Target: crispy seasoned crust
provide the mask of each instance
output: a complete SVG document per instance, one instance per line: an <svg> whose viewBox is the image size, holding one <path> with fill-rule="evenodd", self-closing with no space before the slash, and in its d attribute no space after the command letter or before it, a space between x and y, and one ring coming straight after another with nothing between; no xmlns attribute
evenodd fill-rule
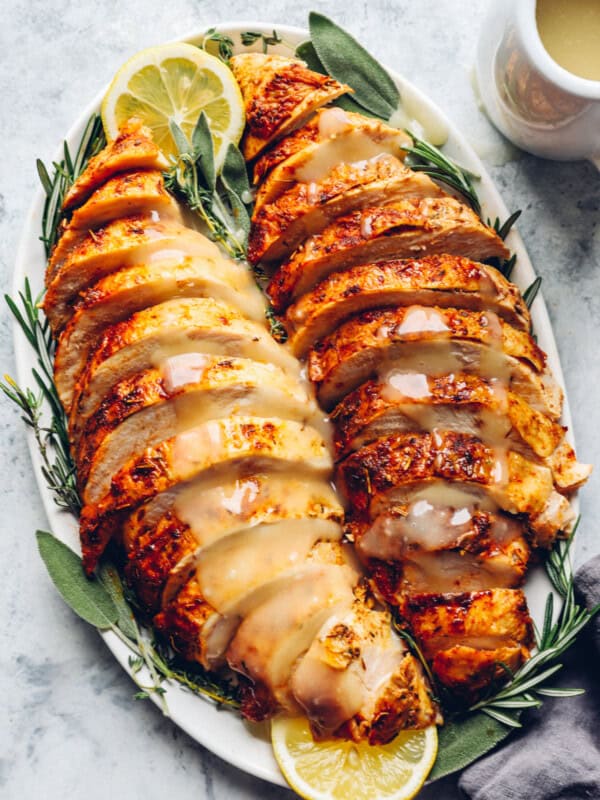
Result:
<svg viewBox="0 0 600 800"><path fill-rule="evenodd" d="M496 269L457 256L435 255L417 259L387 261L365 264L331 274L287 310L285 321L294 353L300 358L318 340L329 334L348 317L360 312L384 306L393 307L415 305L461 308L477 311L492 311L514 327L529 332L531 325L530 315L517 287L507 281Z"/></svg>
<svg viewBox="0 0 600 800"><path fill-rule="evenodd" d="M187 524L182 521L170 510L157 524L139 535L134 545L128 552L125 575L129 583L135 591L138 599L147 613L155 613L159 610L161 594L170 572L185 556L193 552L196 546L196 541Z"/></svg>
<svg viewBox="0 0 600 800"><path fill-rule="evenodd" d="M63 205L65 212L83 203L91 193L116 173L142 169L165 170L168 166L168 162L153 141L151 131L134 118L121 128L118 137L99 153L89 161L84 171L67 193Z"/></svg>
<svg viewBox="0 0 600 800"><path fill-rule="evenodd" d="M353 266L385 259L415 258L420 255L445 254L464 256L481 261L492 257L507 258L509 253L501 239L494 230L483 224L471 209L451 197L409 197L393 201L392 196L386 198L385 205L374 205L354 211L333 221L319 233L310 236L298 249L288 261L281 266L273 278L268 291L275 308L280 311L333 272Z"/></svg>
<svg viewBox="0 0 600 800"><path fill-rule="evenodd" d="M452 373L448 375L418 377L420 382L413 387L423 393L410 393L408 381L404 393L401 382L391 386L372 380L363 384L343 399L329 416L336 425L334 442L338 459L379 437L384 431L391 432L390 428L398 419L398 429L401 430L401 417L406 408L407 418L405 428L412 424L414 430L423 430L418 414L420 406L447 407L448 416L456 411L458 424L464 430L469 428L469 418L461 419L460 410L464 408L465 416L486 410L497 416L506 416L512 429L511 444L520 438L537 457L546 458L554 452L564 438L565 429L529 406L514 393L499 394L492 380L465 373ZM414 418L410 413L414 408Z"/></svg>
<svg viewBox="0 0 600 800"><path fill-rule="evenodd" d="M120 523L123 511L130 509L177 484L191 480L207 470L226 464L233 466L244 462L251 463L255 471L267 467L287 466L325 476L332 466L324 441L315 430L294 422L245 417L210 421L169 439L133 458L114 476L108 493L100 502L84 506L80 518L80 532L85 570L91 572Z"/></svg>
<svg viewBox="0 0 600 800"><path fill-rule="evenodd" d="M399 369L416 360L419 346L434 350L449 363L436 372L477 371L490 359L489 369L504 369L510 373L511 388L526 396L527 387L531 384L531 394L538 395L535 406L544 404L552 415L558 417L560 413L560 390L551 386L544 393L541 378L551 379L545 372L545 356L529 334L515 329L489 312L470 311L462 309L412 306L407 308L381 309L364 312L344 323L331 335L317 343L308 354L308 375L316 385L320 402L328 409L371 376L383 361L396 362Z"/></svg>
<svg viewBox="0 0 600 800"><path fill-rule="evenodd" d="M107 328L126 319L134 313L170 300L179 298L210 297L244 311L245 315L259 322L264 320L264 301L248 271L243 267L232 262L211 262L204 258L188 256L153 263L136 265L122 269L105 277L85 292L78 303L75 311L59 338L55 359L54 380L65 409L70 410L76 383L90 357L90 351L96 347L99 339Z"/></svg>
<svg viewBox="0 0 600 800"><path fill-rule="evenodd" d="M152 367L161 348L165 348L165 354L169 356L206 350L219 355L239 354L264 363L273 363L293 375L298 375L298 364L289 353L275 343L263 326L244 317L232 307L208 298L183 298L169 301L140 311L127 319L108 328L105 332L77 383L69 421L71 438L76 442L87 418L98 406L106 394L116 382L136 373Z"/></svg>
<svg viewBox="0 0 600 800"><path fill-rule="evenodd" d="M348 457L338 465L337 474L338 486L350 503L353 516L358 519L368 519L374 510L386 497L402 487L423 486L439 480L469 485L487 494L505 510L511 513L529 514L532 521L545 510L553 494L552 476L548 468L532 463L513 451L507 452L505 464L498 463L503 456L476 437L454 432L439 432L433 433L405 433L390 436L365 446ZM556 529L561 528L559 518Z"/></svg>
<svg viewBox="0 0 600 800"><path fill-rule="evenodd" d="M117 219L124 217L149 215L153 212L163 220L169 219L181 223L181 213L179 205L170 194L166 191L162 172L155 170L139 170L134 172L120 173L108 179L106 183L100 186L82 206L74 211L53 251L46 270L46 283L49 284L60 266L88 233Z"/></svg>
<svg viewBox="0 0 600 800"><path fill-rule="evenodd" d="M300 127L318 108L353 90L331 78L312 71L300 60L282 56L252 53L233 55L230 65L243 95L247 126L247 130L242 143L242 151L247 160L253 160L271 143L295 128Z"/></svg>
<svg viewBox="0 0 600 800"><path fill-rule="evenodd" d="M513 671L527 658L534 643L533 628L523 591L515 589L494 589L486 591L457 594L425 594L408 596L403 599L400 609L415 635L437 678L446 686L462 695L473 696L495 678L506 678L499 663L506 663Z"/></svg>
<svg viewBox="0 0 600 800"><path fill-rule="evenodd" d="M143 263L159 251L179 251L184 255L220 258L220 253L216 245L197 232L184 227L171 220L157 221L150 215L141 214L114 220L94 231L90 231L60 260L51 260L51 270L53 274L43 301L43 307L55 336L59 333L73 314L81 293L111 273L128 264Z"/></svg>
<svg viewBox="0 0 600 800"><path fill-rule="evenodd" d="M205 640L201 635L207 621L216 613L214 609L203 597L201 589L196 580L192 579L185 584L175 598L162 609L153 619L154 626L158 633L168 640L173 649L187 660L206 664Z"/></svg>
<svg viewBox="0 0 600 800"><path fill-rule="evenodd" d="M408 135L378 120L346 112L339 108L330 108L319 111L319 122L316 139L309 143L301 136L290 138L303 145L294 149L287 159L274 166L257 190L253 214L255 218L264 205L272 202L299 181L307 182L319 181L330 171L338 166L342 160L347 163L355 163L389 154L401 160L405 157L405 148L410 141Z"/></svg>
<svg viewBox="0 0 600 800"><path fill-rule="evenodd" d="M384 154L379 157L354 164L342 163L335 167L320 180L308 183L297 183L271 203L264 205L253 217L248 246L248 257L252 264L261 261L274 261L286 257L308 236L323 230L332 220L342 214L380 202L386 202L404 196L427 197L438 197L443 195L442 190L423 173L416 173L404 166L395 156Z"/></svg>

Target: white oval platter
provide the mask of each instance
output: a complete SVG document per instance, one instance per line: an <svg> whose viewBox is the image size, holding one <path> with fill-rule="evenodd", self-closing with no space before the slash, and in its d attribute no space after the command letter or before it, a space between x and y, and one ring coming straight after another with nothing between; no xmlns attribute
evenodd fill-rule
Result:
<svg viewBox="0 0 600 800"><path fill-rule="evenodd" d="M171 719L195 740L229 763L253 775L282 786L286 785L273 756L265 726L251 726L243 722L236 713L220 709L176 685L169 685L165 695ZM411 109L421 108L426 118L436 120L448 129L448 138L443 150L480 178L476 186L484 212L484 217L506 219L509 213L486 170L466 139L434 103L392 69L386 68L397 84L402 96L410 99ZM17 255L14 278L14 296L22 288L25 277L30 279L34 295L42 289L45 257L39 238L44 197L41 188L37 193L27 215ZM233 39L236 52L248 52L260 50L259 43L249 48L240 46L240 32L251 30L270 35L275 28L286 42L268 51L289 55L296 46L309 38L308 31L292 26L251 22L222 23L215 28ZM41 461L32 434L28 443L43 504L54 535L80 553L76 521L68 514L60 511L55 505L41 473ZM546 307L539 294L532 308L532 317L539 344L548 356L549 364L560 384L564 385L557 349ZM507 240L507 246L519 257L512 278L522 290L530 285L536 276L520 235L513 228ZM21 330L15 325L14 336L18 381L22 387L31 386L31 368L35 366L35 356ZM539 569L531 572L526 585L526 591L534 620L541 621L546 596L551 587L543 571ZM99 109L102 93L82 112L65 139L71 148L76 148L90 115ZM123 668L131 674L128 662L129 650L112 632L102 634L103 639ZM185 40L196 44L203 38L204 29L188 35ZM566 399L562 423L570 427L569 407ZM60 160L62 153L57 151L56 161Z"/></svg>

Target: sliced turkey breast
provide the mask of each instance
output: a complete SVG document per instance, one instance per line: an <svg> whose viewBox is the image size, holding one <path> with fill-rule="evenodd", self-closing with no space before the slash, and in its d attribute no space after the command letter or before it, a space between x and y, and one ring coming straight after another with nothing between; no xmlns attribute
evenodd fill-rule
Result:
<svg viewBox="0 0 600 800"><path fill-rule="evenodd" d="M491 311L518 329L529 332L531 325L530 315L517 287L507 281L496 269L456 256L436 255L414 260L390 261L361 265L331 275L287 309L285 319L293 352L301 358L315 342L331 333L343 321L356 313L384 306L406 306L417 305L460 308L479 311Z"/></svg>
<svg viewBox="0 0 600 800"><path fill-rule="evenodd" d="M270 262L286 258L307 237L319 233L333 220L340 215L379 203L389 202L402 197L440 197L445 193L428 177L423 173L414 172L403 165L395 156L383 154L354 163L342 163L332 169L322 178L312 181L297 183L274 201L263 206L253 217L248 246L248 257L251 263L261 261Z"/></svg>
<svg viewBox="0 0 600 800"><path fill-rule="evenodd" d="M64 261L56 264L56 272L48 287L43 303L43 307L55 336L61 331L73 314L80 294L111 273L135 264L149 264L170 259L183 259L187 256L201 257L216 265L224 259L217 246L197 231L179 225L173 221L154 221L151 215L140 215L116 220L88 234L75 248L67 254Z"/></svg>
<svg viewBox="0 0 600 800"><path fill-rule="evenodd" d="M387 153L403 160L405 154L402 148L411 142L409 137L403 132L391 127L380 121L357 114L349 114L338 108L320 110L315 142L308 143L299 136L294 139L304 145L279 164L274 167L257 191L253 213L255 217L264 205L272 203L282 194L299 182L307 183L318 182L342 163L357 163Z"/></svg>
<svg viewBox="0 0 600 800"><path fill-rule="evenodd" d="M78 457L79 482L85 504L96 502L108 491L112 477L124 463L145 449L209 420L235 416L274 417L311 425L327 435L322 414L304 388L276 367L246 359L225 359L191 352L168 359L161 371L153 402L136 412L134 406L128 409L128 417L111 430L105 424L88 442L80 443Z"/></svg>
<svg viewBox="0 0 600 800"><path fill-rule="evenodd" d="M461 431L477 436L486 442L499 444L503 441L517 450L544 458L551 456L564 438L565 429L528 405L519 396L505 390L498 380L465 373L451 373L447 375L429 376L419 373L405 373L392 369L385 376L383 382L369 381L344 398L329 416L336 425L335 445L338 458L380 437L396 432L421 429L430 432L437 428Z"/></svg>
<svg viewBox="0 0 600 800"><path fill-rule="evenodd" d="M208 669L222 666L230 644L244 619L262 607L278 600L282 606L286 604L286 597L289 586L312 580L317 580L325 574L333 585L342 585L350 591L353 584L358 578L356 571L346 562L343 550L336 541L323 541L317 543L303 560L260 584L241 592L236 600L228 604L225 612L219 611L211 605L203 595L202 579L193 571L191 575L163 605L161 612L154 617L154 623L158 630L167 634L176 650L189 660L196 660ZM314 598L316 607L313 611L319 612L318 604L322 601L321 615L326 617L329 612L326 593ZM277 702L269 687L261 682L261 688L269 697L269 704L274 712ZM193 603L194 598L197 607L203 609L202 614L195 611ZM273 639L277 640L277 633L274 628L272 632Z"/></svg>
<svg viewBox="0 0 600 800"><path fill-rule="evenodd" d="M185 353L201 353L207 355L238 356L274 364L294 376L299 375L299 364L288 352L274 341L263 326L246 319L231 307L208 298L183 298L169 301L138 312L126 320L107 329L78 381L70 417L70 433L75 442L88 417L99 405L110 389L117 382L162 362L168 357Z"/></svg>
<svg viewBox="0 0 600 800"><path fill-rule="evenodd" d="M149 448L126 464L112 479L110 490L98 503L84 506L80 518L80 534L86 571L91 572L110 539L119 527L123 512L176 485L192 480L208 470L227 465L233 468L243 463L251 466L252 470L294 468L301 472L325 477L331 468L331 458L322 437L313 429L296 422L248 417L234 417L221 420L211 420L162 442L154 448Z"/></svg>
<svg viewBox="0 0 600 800"><path fill-rule="evenodd" d="M314 638L327 619L337 612L349 609L354 601L352 589L357 579L356 573L348 567L331 564L325 564L315 571L301 572L288 580L285 593L278 593L249 613L239 627L227 651L227 661L232 668L244 674L254 682L266 687L278 706L289 712L299 711L299 706L293 695L290 680L294 665L298 658L307 652Z"/></svg>
<svg viewBox="0 0 600 800"><path fill-rule="evenodd" d="M197 563L196 554L239 531L265 527L284 540L289 536L292 542L294 530L314 530L315 540L338 538L341 534L342 508L328 481L310 475L287 473L244 474L242 465L238 478L219 470L157 496L129 514L123 529L123 540L128 553L127 575L148 609L155 612L169 578L169 594L173 595L173 586L179 587L187 569ZM261 558L268 562L272 556L263 552Z"/></svg>
<svg viewBox="0 0 600 800"><path fill-rule="evenodd" d="M278 404L289 400L287 412L293 420L304 421L323 432L324 438L329 436L322 414L304 386L292 380L279 368L269 363L264 364L249 359L227 358L192 353L170 357L167 369L159 368L144 371L115 383L84 425L74 456L77 464L79 487L85 486L92 463L102 452L117 452L122 441L138 442L163 420L179 413L178 424L183 425L192 404L199 406L189 415L195 418L197 414L221 416L221 401L230 408L254 407L257 417L270 409L269 405L259 408L258 397L279 397ZM207 404L200 407L200 398Z"/></svg>
<svg viewBox="0 0 600 800"><path fill-rule="evenodd" d="M85 292L67 326L60 335L55 358L54 380L65 409L70 410L76 381L106 328L125 319L135 312L176 298L209 297L223 302L242 312L246 316L259 322L263 321L266 307L263 297L249 271L240 264L229 260L211 261L206 258L187 256L182 259L175 259L157 263L134 265L107 276Z"/></svg>
<svg viewBox="0 0 600 800"><path fill-rule="evenodd" d="M242 144L242 151L247 160L253 160L271 143L304 124L315 111L343 94L353 90L331 78L309 70L303 62L297 59L276 55L253 53L243 53L232 57L229 63L234 75L240 86L244 103L247 128Z"/></svg>
<svg viewBox="0 0 600 800"><path fill-rule="evenodd" d="M451 506L455 508L475 506L484 510L500 508L512 514L526 514L538 544L547 546L562 532L568 533L572 529L574 516L568 501L554 490L552 475L547 467L531 462L516 452L490 447L475 437L460 433L437 431L433 433L406 433L393 435L366 446L349 456L337 466L337 486L351 505L351 514L357 519L373 519L393 507L424 499L437 505Z"/></svg>
<svg viewBox="0 0 600 800"><path fill-rule="evenodd" d="M487 260L492 257L508 258L509 252L495 231L482 223L478 216L465 205L450 197L414 197L395 200L388 195L384 205L361 208L333 221L319 233L307 239L273 277L268 291L275 308L279 311L284 310L290 302L298 298L333 272L361 264L387 259L413 258L433 254L448 254L468 257L477 261Z"/></svg>
<svg viewBox="0 0 600 800"><path fill-rule="evenodd" d="M46 272L46 284L50 283L60 266L91 231L121 217L138 216L148 216L156 220L172 220L178 223L183 222L180 206L164 187L164 180L161 172L152 170L143 170L136 172L116 175L94 192L84 205L74 211L52 253Z"/></svg>
<svg viewBox="0 0 600 800"><path fill-rule="evenodd" d="M121 128L119 136L98 154L89 161L85 169L67 193L63 205L65 211L82 204L94 191L115 174L143 169L166 170L170 164L153 141L151 132L137 120L131 120Z"/></svg>
<svg viewBox="0 0 600 800"><path fill-rule="evenodd" d="M308 371L310 379L316 384L319 401L324 408L330 409L345 396L378 372L383 375L391 370L439 375L460 372L481 374L485 377L500 379L535 408L557 419L561 413L562 393L545 366L545 356L528 334L516 329L499 319L494 313L432 307L411 306L406 308L376 310L365 312L351 319L313 347L308 356Z"/></svg>
<svg viewBox="0 0 600 800"><path fill-rule="evenodd" d="M472 696L495 680L504 680L506 676L504 665L514 672L529 656L530 648L534 645L533 628L524 594L521 590L499 588L485 591L457 594L424 594L405 597L400 607L436 677L443 685L463 695Z"/></svg>
<svg viewBox="0 0 600 800"><path fill-rule="evenodd" d="M403 594L430 592L457 592L483 590L496 587L514 587L522 584L529 561L530 549L524 536L525 527L522 521L497 512L482 511L473 506L458 508L435 505L422 499L379 516L371 523L349 523L348 532L356 543L357 551L368 567L382 596L396 606Z"/></svg>
<svg viewBox="0 0 600 800"><path fill-rule="evenodd" d="M407 652L405 644L392 630L389 612L367 606L360 594L350 608L332 615L318 632L308 650L293 671L291 678L291 693L309 718L314 736L319 739L341 736L357 741L366 739L372 744L384 744L391 740L401 728L422 728L441 720L419 663Z"/></svg>
<svg viewBox="0 0 600 800"><path fill-rule="evenodd" d="M350 452L378 439L395 433L414 431L434 432L437 428L471 434L492 445L509 447L530 459L543 463L551 469L556 487L561 491L572 491L588 478L591 466L578 463L573 448L564 441L565 428L530 406L519 396L505 389L498 381L464 373L433 377L417 373L404 373L392 369L381 382L369 381L344 398L329 416L336 425L335 444L337 458L341 458Z"/></svg>

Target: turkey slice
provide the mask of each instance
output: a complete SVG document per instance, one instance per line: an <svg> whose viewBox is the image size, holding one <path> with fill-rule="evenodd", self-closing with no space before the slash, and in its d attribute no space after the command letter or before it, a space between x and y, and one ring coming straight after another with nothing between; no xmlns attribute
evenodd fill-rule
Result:
<svg viewBox="0 0 600 800"><path fill-rule="evenodd" d="M404 197L443 197L443 191L424 173L414 172L406 167L395 156L383 154L355 163L340 163L319 180L297 183L273 202L265 205L253 215L248 247L248 257L252 264L261 261L270 262L287 258L303 240L322 231L337 217L355 210Z"/></svg>
<svg viewBox="0 0 600 800"><path fill-rule="evenodd" d="M157 221L150 215L138 215L113 221L95 231L91 231L57 264L55 273L49 284L43 303L43 307L55 336L59 333L74 313L80 294L111 273L135 264L148 264L169 260L182 260L187 256L197 256L216 266L223 262L223 257L218 247L199 232L185 227L171 220Z"/></svg>
<svg viewBox="0 0 600 800"><path fill-rule="evenodd" d="M92 193L115 174L145 169L166 170L170 164L153 141L151 131L137 120L132 120L121 127L118 137L89 161L84 171L77 179L66 195L63 205L63 210L67 211L83 203Z"/></svg>
<svg viewBox="0 0 600 800"><path fill-rule="evenodd" d="M332 78L309 70L303 62L297 59L276 55L253 53L236 54L230 59L229 64L240 87L243 97L247 128L242 144L242 152L247 160L253 160L271 143L304 124L316 110L345 93L353 91L349 87L339 83Z"/></svg>
<svg viewBox="0 0 600 800"><path fill-rule="evenodd" d="M416 258L433 254L447 254L463 256L480 261L494 257L503 259L509 257L509 252L495 231L484 224L470 208L451 197L425 197L405 198L391 202L393 198L388 196L384 205L362 208L333 221L319 233L308 238L274 276L269 287L269 293L276 310L282 310L333 272L361 264L388 259Z"/></svg>
<svg viewBox="0 0 600 800"><path fill-rule="evenodd" d="M491 311L518 329L529 332L531 325L530 315L517 287L507 281L496 269L456 256L442 255L410 260L390 261L361 265L330 275L288 309L285 318L293 352L301 358L316 341L333 332L345 319L357 313L379 307L417 305L461 308L478 311Z"/></svg>
<svg viewBox="0 0 600 800"><path fill-rule="evenodd" d="M67 326L60 335L56 351L54 377L57 390L67 412L70 408L76 381L106 328L125 319L136 312L172 299L195 297L209 297L226 303L257 322L264 321L265 307L264 299L249 271L238 263L224 259L218 262L199 257L186 256L181 260L177 259L153 264L142 264L129 267L107 276L85 292Z"/></svg>
<svg viewBox="0 0 600 800"><path fill-rule="evenodd" d="M299 364L288 351L274 341L263 326L244 318L230 306L207 298L171 300L138 312L126 320L108 328L96 348L78 382L70 417L70 433L75 442L87 419L117 382L153 366L159 366L169 357L186 353L250 358L263 363L272 363L297 378L299 372Z"/></svg>

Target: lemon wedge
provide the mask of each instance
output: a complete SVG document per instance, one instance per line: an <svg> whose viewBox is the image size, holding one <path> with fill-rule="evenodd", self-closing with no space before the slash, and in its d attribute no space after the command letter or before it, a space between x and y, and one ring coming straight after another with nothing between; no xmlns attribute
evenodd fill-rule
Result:
<svg viewBox="0 0 600 800"><path fill-rule="evenodd" d="M307 721L303 718L280 717L272 720L271 737L276 759L289 784L304 800L411 800L424 784L437 755L437 729L434 725L422 730L401 732L390 744L374 746L365 743L357 744L346 740L314 741Z"/></svg>
<svg viewBox="0 0 600 800"><path fill-rule="evenodd" d="M155 142L167 156L177 154L177 149L169 128L169 120L175 120L190 141L193 129L202 111L206 113L213 139L216 165L220 165L224 159L228 141L239 143L244 127L244 114L242 97L237 83L232 73L224 63L195 46L184 43L172 43L146 49L139 52L126 62L116 74L102 102L101 115L108 140L116 138L120 127L130 119L136 117L152 131Z"/></svg>

